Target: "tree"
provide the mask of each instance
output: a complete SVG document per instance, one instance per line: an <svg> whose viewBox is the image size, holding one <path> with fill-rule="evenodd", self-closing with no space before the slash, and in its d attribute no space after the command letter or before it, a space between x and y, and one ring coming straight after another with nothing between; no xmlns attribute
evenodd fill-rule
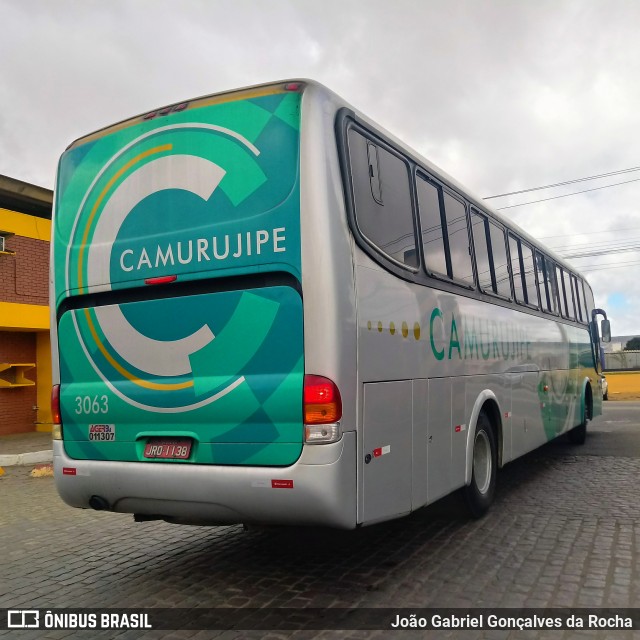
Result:
<svg viewBox="0 0 640 640"><path fill-rule="evenodd" d="M640 350L640 337L635 337L628 341L627 341L626 345L623 350Z"/></svg>

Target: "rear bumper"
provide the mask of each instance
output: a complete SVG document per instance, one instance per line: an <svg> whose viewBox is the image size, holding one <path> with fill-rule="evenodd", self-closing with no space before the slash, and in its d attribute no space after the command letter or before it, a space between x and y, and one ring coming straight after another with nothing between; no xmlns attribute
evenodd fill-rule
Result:
<svg viewBox="0 0 640 640"><path fill-rule="evenodd" d="M257 523L279 525L315 525L349 529L356 527L356 432L346 432L340 442L328 445L307 445L296 463L288 467L255 467L200 465L153 462L121 462L72 459L65 454L63 441L54 441L53 459L56 487L62 499L72 507L88 508L91 496L98 496L107 502L111 511L161 517L170 521L197 524Z"/></svg>

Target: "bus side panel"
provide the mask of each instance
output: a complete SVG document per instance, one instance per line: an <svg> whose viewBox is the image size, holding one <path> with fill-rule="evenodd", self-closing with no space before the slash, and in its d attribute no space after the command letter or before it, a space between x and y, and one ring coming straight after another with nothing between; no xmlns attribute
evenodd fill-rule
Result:
<svg viewBox="0 0 640 640"><path fill-rule="evenodd" d="M358 453L345 455L344 464L349 465L355 487L358 470L363 464L361 431L356 432L359 427L359 404L363 396L358 391L357 331L356 304L353 257L353 239L349 230L335 134L335 114L344 105L335 95L311 84L303 93L300 147L301 239L302 279L304 298L304 345L305 373L326 376L338 385L342 400L341 430L346 435L354 435ZM342 501L353 501L347 508L356 510L355 495L350 486L345 488L336 499ZM321 449L322 446L307 445L304 449ZM357 521L362 522L361 510L357 511Z"/></svg>
<svg viewBox="0 0 640 640"><path fill-rule="evenodd" d="M524 454L547 441L541 408L541 401L538 394L541 375L540 371L531 371L523 370L522 372L511 376L511 417L503 421L505 432L509 430L510 438L509 446L505 446L504 463L516 458Z"/></svg>
<svg viewBox="0 0 640 640"><path fill-rule="evenodd" d="M427 466L428 478L428 501L432 502L445 495L451 491L452 483L451 453L452 449L452 406L451 402L452 392L452 378L436 378L429 380L428 423L428 462Z"/></svg>
<svg viewBox="0 0 640 640"><path fill-rule="evenodd" d="M411 512L411 502L412 418L413 414L412 387L411 381L364 384L364 420L366 427L363 435L365 456L363 497L364 501L363 520L365 524L399 516Z"/></svg>
<svg viewBox="0 0 640 640"><path fill-rule="evenodd" d="M543 318L501 306L404 281L384 270L356 247L355 251L359 336L359 382L366 387L375 382L412 381L417 384L424 380L428 382L428 399L424 408L419 397L412 400L416 410L413 417L414 448L423 446L425 438L419 435L427 430L426 471L412 470L412 482L428 485L411 487L417 505L426 491L429 503L464 484L468 441L459 435L474 426L468 423L477 398L487 389L495 395L501 415L502 463L507 462L570 430L580 422L580 378L594 373L582 365L589 355L586 331L549 318ZM370 425L366 407L362 427L365 442ZM413 460L423 460L426 452L419 450L412 453Z"/></svg>

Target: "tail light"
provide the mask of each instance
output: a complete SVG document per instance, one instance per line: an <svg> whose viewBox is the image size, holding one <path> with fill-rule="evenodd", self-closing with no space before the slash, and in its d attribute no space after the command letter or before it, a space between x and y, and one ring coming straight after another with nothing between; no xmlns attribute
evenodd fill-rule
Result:
<svg viewBox="0 0 640 640"><path fill-rule="evenodd" d="M62 424L60 406L60 385L57 384L52 386L51 399L51 408L53 424L52 435L54 440L62 440Z"/></svg>
<svg viewBox="0 0 640 640"><path fill-rule="evenodd" d="M304 376L304 403L305 443L328 443L335 442L341 438L341 432L339 421L342 416L342 403L340 393L336 384L328 378L310 374Z"/></svg>

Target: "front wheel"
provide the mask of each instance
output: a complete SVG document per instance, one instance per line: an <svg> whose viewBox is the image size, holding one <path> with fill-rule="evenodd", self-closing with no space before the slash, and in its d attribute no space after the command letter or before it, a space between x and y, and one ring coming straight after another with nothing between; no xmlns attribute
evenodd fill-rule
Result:
<svg viewBox="0 0 640 640"><path fill-rule="evenodd" d="M471 515L475 518L479 518L484 515L489 508L493 500L496 486L497 464L497 450L494 433L489 419L483 411L479 413L473 447L473 463L471 483L464 488L464 496L467 507Z"/></svg>
<svg viewBox="0 0 640 640"><path fill-rule="evenodd" d="M587 407L588 400L585 399L585 405L582 416L582 423L567 432L568 441L572 444L581 445L585 444L587 431L587 421L590 416L590 411Z"/></svg>

